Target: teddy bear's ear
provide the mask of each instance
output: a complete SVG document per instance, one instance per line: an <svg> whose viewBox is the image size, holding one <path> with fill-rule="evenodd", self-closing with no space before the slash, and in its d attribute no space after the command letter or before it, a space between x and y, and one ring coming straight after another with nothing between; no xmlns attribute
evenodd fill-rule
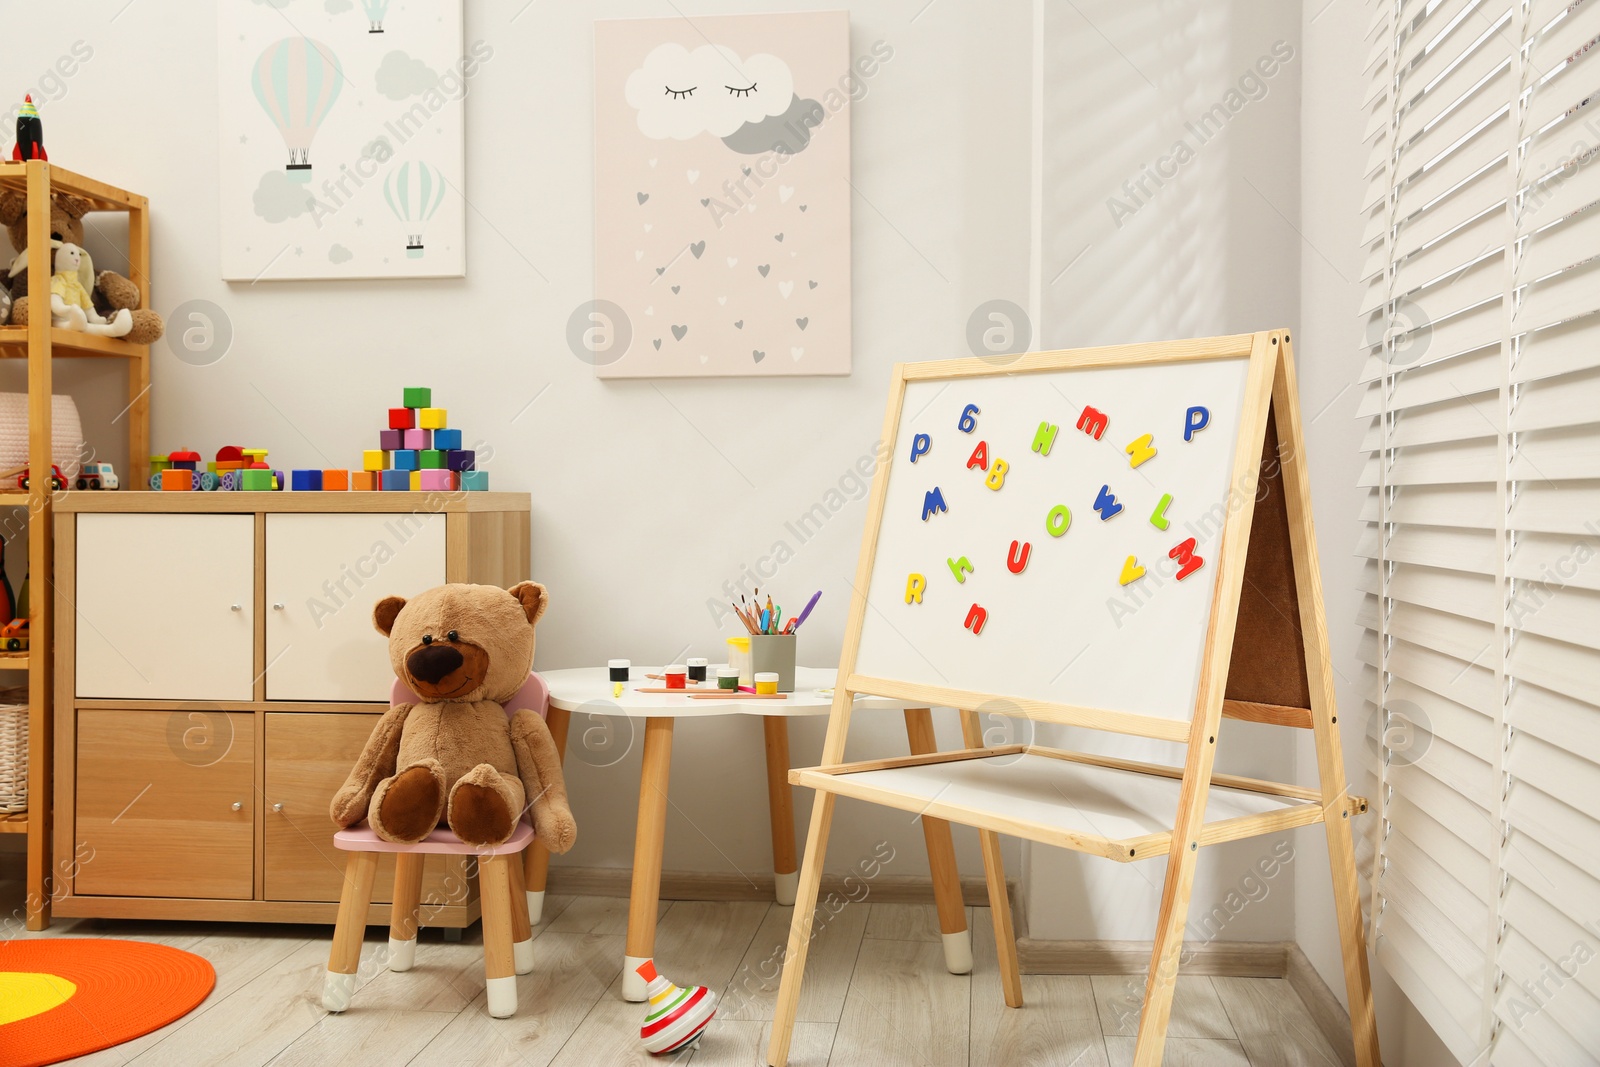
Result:
<svg viewBox="0 0 1600 1067"><path fill-rule="evenodd" d="M388 596L379 601L374 607L373 616L373 623L378 632L388 638L396 618L407 602L404 598L397 596Z"/></svg>
<svg viewBox="0 0 1600 1067"><path fill-rule="evenodd" d="M0 194L0 225L10 226L25 215L26 205L26 198L24 194L14 191L7 191Z"/></svg>
<svg viewBox="0 0 1600 1067"><path fill-rule="evenodd" d="M548 596L546 588L541 584L531 581L525 581L511 588L508 592L519 601L530 624L536 624L548 606Z"/></svg>
<svg viewBox="0 0 1600 1067"><path fill-rule="evenodd" d="M80 219L91 210L92 205L87 201L79 197L68 195L61 195L56 198L56 205L73 219Z"/></svg>

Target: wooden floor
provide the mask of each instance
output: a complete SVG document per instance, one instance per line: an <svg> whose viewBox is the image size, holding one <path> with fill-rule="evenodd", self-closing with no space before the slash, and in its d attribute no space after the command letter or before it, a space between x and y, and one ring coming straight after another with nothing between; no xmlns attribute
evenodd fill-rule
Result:
<svg viewBox="0 0 1600 1067"><path fill-rule="evenodd" d="M37 937L111 937L162 942L204 956L217 968L217 988L191 1015L136 1041L68 1062L80 1065L424 1065L428 1067L659 1064L762 1065L791 909L763 903L663 903L656 953L663 974L680 983L708 984L722 993L723 1004L698 1048L664 1060L644 1054L637 1040L643 1007L619 999L627 901L613 898L551 897L535 937L535 971L520 979L517 1016L495 1021L485 1013L481 945L476 926L457 944L426 930L412 973L379 972L357 991L352 1008L340 1017L323 1013L320 997L331 927L62 920ZM970 908L976 964L970 977L945 972L933 906L864 903L848 905L825 925L812 948L791 1060L795 1067L928 1065L1102 1067L1131 1064L1143 979L1121 977L1023 976L1027 1007L1010 1011L1002 1003L988 909ZM1284 980L1180 977L1165 1060L1168 1067L1340 1067L1297 995ZM22 903L19 884L0 880L0 915L10 916ZM368 955L383 950L387 930L369 930Z"/></svg>

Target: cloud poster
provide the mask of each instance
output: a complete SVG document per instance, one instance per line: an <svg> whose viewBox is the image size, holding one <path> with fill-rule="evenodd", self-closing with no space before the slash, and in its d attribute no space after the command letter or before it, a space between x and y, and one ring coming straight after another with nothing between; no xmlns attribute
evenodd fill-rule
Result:
<svg viewBox="0 0 1600 1067"><path fill-rule="evenodd" d="M847 12L806 13L599 21L595 28L596 126L596 297L625 315L628 343L595 364L602 377L841 375L851 371L849 111L852 77Z"/></svg>
<svg viewBox="0 0 1600 1067"><path fill-rule="evenodd" d="M222 278L232 281L463 276L465 272L464 98L470 81L494 55L486 44L464 48L461 0L225 0L219 7L218 95L220 142L219 220Z"/></svg>

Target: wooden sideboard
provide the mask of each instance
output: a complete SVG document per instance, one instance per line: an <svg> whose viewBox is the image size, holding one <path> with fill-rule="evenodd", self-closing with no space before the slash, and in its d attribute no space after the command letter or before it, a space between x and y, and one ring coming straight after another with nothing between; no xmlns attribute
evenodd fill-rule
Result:
<svg viewBox="0 0 1600 1067"><path fill-rule="evenodd" d="M529 496L515 493L68 492L55 495L56 593L55 828L51 877L54 913L63 916L331 923L336 914L345 858L333 848L328 806L386 704L393 678L385 640L371 625L371 606L386 594L412 595L446 581L509 585L529 577ZM479 916L476 880L464 859L430 860L423 897L427 925L463 928ZM379 873L372 922L384 921L393 860Z"/></svg>

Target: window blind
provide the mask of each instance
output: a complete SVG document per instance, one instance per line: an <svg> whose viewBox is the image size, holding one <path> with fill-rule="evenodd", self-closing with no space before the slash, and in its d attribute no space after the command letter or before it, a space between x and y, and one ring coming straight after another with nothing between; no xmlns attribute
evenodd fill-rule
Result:
<svg viewBox="0 0 1600 1067"><path fill-rule="evenodd" d="M1359 845L1371 938L1377 957L1462 1063L1566 1065L1600 1060L1600 160L1600 0L1376 0L1364 54L1360 400L1363 460L1360 685L1369 721L1362 787L1380 801Z"/></svg>

